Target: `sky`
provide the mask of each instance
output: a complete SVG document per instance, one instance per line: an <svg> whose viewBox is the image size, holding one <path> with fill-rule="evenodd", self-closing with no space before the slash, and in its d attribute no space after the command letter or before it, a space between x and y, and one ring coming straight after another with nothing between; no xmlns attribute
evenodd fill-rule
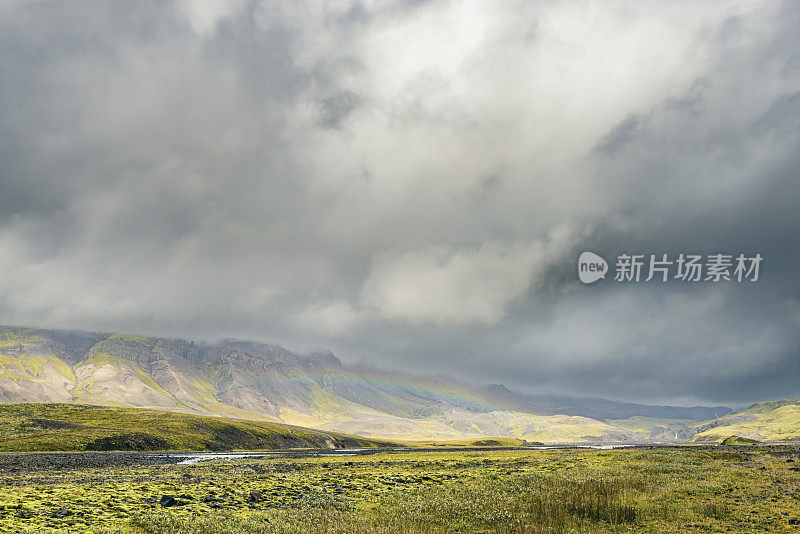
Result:
<svg viewBox="0 0 800 534"><path fill-rule="evenodd" d="M0 1L0 324L139 333L209 340L232 337L281 343L292 349L331 348L344 362L449 376L526 390L649 402L738 404L800 395L800 5L793 1L372 1ZM762 255L758 282L616 282L615 261L623 253ZM607 278L587 286L577 279L577 256L588 249L610 263Z"/></svg>

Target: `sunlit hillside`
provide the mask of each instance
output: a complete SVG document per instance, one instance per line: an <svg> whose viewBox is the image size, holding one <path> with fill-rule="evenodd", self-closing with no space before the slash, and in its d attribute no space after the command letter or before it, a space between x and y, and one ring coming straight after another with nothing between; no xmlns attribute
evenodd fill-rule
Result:
<svg viewBox="0 0 800 534"><path fill-rule="evenodd" d="M720 442L733 435L760 441L777 441L800 440L800 399L788 399L768 402L757 403L744 410L729 415L697 427L698 432L694 437L694 441L709 441Z"/></svg>
<svg viewBox="0 0 800 534"><path fill-rule="evenodd" d="M683 440L689 437L683 433L673 439L675 422L689 425L729 412L727 408L685 408L613 402L603 399L580 399L563 396L533 396L514 392L501 385L476 386L449 379L426 377L344 365L328 350L299 355L275 345L229 340L210 345L157 337L0 327L0 402L50 402L164 409L179 412L275 422L382 439L411 440L461 440L500 437L547 443L630 443L656 439Z"/></svg>

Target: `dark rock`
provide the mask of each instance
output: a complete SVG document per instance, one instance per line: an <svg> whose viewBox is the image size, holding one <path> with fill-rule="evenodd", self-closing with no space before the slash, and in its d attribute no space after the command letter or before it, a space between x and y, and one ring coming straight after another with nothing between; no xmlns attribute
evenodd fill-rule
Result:
<svg viewBox="0 0 800 534"><path fill-rule="evenodd" d="M262 492L258 491L251 491L247 502L253 504L251 503L256 503L261 501L263 500L263 496Z"/></svg>
<svg viewBox="0 0 800 534"><path fill-rule="evenodd" d="M176 499L171 495L163 495L160 500L161 507L166 507L181 506L187 504L186 502Z"/></svg>

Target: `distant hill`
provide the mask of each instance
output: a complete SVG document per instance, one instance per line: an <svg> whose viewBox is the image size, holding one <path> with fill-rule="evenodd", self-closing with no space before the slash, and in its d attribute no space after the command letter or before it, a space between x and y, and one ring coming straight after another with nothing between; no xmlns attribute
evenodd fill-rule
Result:
<svg viewBox="0 0 800 534"><path fill-rule="evenodd" d="M721 442L733 435L743 438L760 441L791 441L800 440L800 399L787 399L753 404L744 410L730 414L713 421L701 424L695 426L696 433L692 440L703 442Z"/></svg>
<svg viewBox="0 0 800 534"><path fill-rule="evenodd" d="M688 407L659 406L611 401L601 398L576 398L565 396L526 395L510 391L502 385L492 385L487 387L487 397L510 407L515 407L520 410L547 415L565 413L603 420L614 420L635 417L643 417L655 419L708 420L731 413L731 409L723 406L709 407L696 406Z"/></svg>
<svg viewBox="0 0 800 534"><path fill-rule="evenodd" d="M123 408L73 404L0 404L0 452L23 451L124 450L202 450L221 451L238 449L341 448L386 446L392 443L271 423L219 417L209 417L141 408Z"/></svg>
<svg viewBox="0 0 800 534"><path fill-rule="evenodd" d="M475 387L452 380L344 366L329 350L300 355L274 345L230 340L209 344L167 338L7 327L0 327L0 402L49 402L154 408L283 423L375 438L429 440L456 440L503 437L546 443L612 443L644 441L648 434L636 430L644 417L653 426L678 420L687 425L729 414L728 407L687 408L615 402L597 398L583 399L561 396L532 396L514 392L501 385Z"/></svg>
<svg viewBox="0 0 800 534"><path fill-rule="evenodd" d="M721 445L730 446L744 445L745 446L758 445L763 443L759 441L734 435L727 438L721 442Z"/></svg>

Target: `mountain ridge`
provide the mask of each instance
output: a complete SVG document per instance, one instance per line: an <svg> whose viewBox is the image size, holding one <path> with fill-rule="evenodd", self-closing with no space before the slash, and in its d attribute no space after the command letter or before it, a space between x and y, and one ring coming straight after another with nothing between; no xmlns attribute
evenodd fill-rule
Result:
<svg viewBox="0 0 800 534"><path fill-rule="evenodd" d="M676 407L614 402L604 399L522 394L500 385L476 386L441 377L429 377L344 365L329 349L299 354L273 344L226 339L216 343L200 343L172 338L0 326L0 402L69 402L118 406L147 407L293 424L306 427L386 439L431 439L448 440L487 437L508 437L551 443L631 443L648 439L617 421L640 417L656 417L685 421L689 424L729 414L730 407Z"/></svg>

